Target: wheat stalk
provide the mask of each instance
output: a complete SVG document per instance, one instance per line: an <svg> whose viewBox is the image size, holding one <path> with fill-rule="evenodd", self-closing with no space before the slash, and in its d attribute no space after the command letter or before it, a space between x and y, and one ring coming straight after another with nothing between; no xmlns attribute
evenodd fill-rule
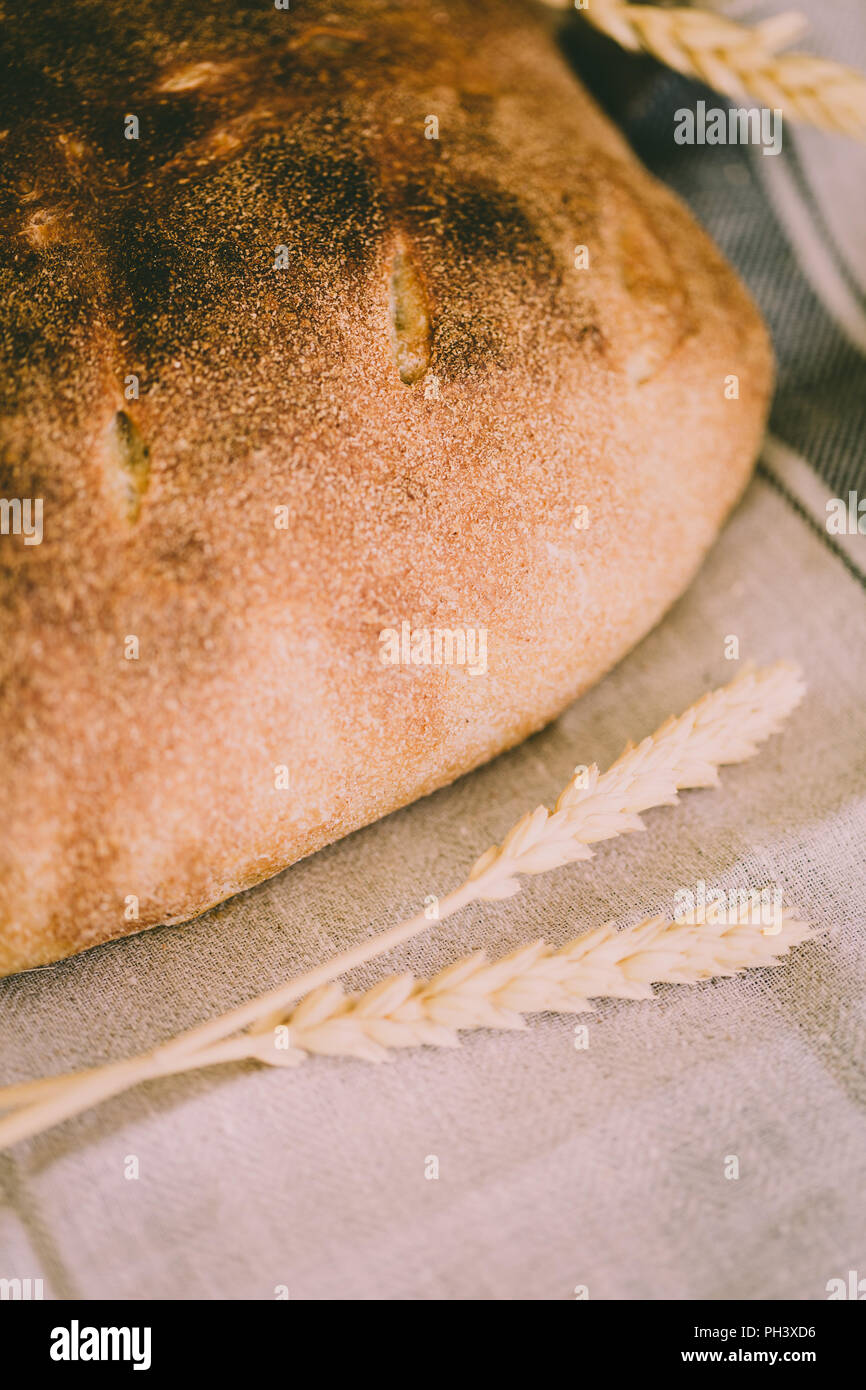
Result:
<svg viewBox="0 0 866 1390"><path fill-rule="evenodd" d="M726 686L707 694L677 718L671 718L636 746L630 744L604 775L595 766L577 769L550 812L544 805L522 817L503 839L478 859L463 884L438 901L435 920L443 920L469 903L511 897L521 889L519 875L532 875L593 856L592 844L642 828L641 814L651 807L676 804L680 790L718 785L718 766L751 758L760 742L775 732L801 699L804 689L798 668L781 661L762 670L746 669ZM0 1147L13 1143L149 1078L249 1056L249 1035L241 1031L282 1019L288 1006L351 969L431 928L431 918L423 912L276 988L135 1058L68 1075L0 1088L0 1108L12 1111L0 1121Z"/></svg>
<svg viewBox="0 0 866 1390"><path fill-rule="evenodd" d="M459 1029L524 1029L524 1013L550 1012L575 1014L592 1011L591 998L653 999L653 983L689 984L774 964L794 946L816 934L787 908L782 913L778 932L767 933L746 914L729 923L720 907L715 904L702 925L689 925L656 915L623 932L609 923L553 950L542 939L521 947L492 964L483 951L472 953L426 982L408 973L392 976L364 993L347 994L334 982L312 993L289 1014L267 1018L249 1032L246 1056L271 1065L291 1065L311 1054L340 1055L376 1062L388 1059L392 1049L420 1046L457 1046Z"/></svg>
<svg viewBox="0 0 866 1390"><path fill-rule="evenodd" d="M768 107L781 109L785 115L830 130L866 139L866 78L855 70L831 60L800 53L778 55L777 50L791 42L807 26L803 16L789 11L747 27L709 11L684 7L671 8L629 3L624 0L590 0L580 13L589 23L628 50L645 52L685 75L696 78L729 97L740 99L751 94ZM573 8L573 0L543 0L547 5L560 9Z"/></svg>

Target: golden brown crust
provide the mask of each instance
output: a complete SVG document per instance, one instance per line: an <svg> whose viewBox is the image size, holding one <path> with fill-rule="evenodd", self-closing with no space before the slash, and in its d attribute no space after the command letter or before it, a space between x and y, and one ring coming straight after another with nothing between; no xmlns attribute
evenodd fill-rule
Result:
<svg viewBox="0 0 866 1390"><path fill-rule="evenodd" d="M9 828L0 851L0 973L39 964L146 925L183 920L342 835L440 786L540 727L606 670L655 622L688 581L746 480L761 434L772 371L766 335L743 289L680 204L646 174L566 70L529 7L492 1L305 3L302 12L220 5L198 19L181 3L42 5L8 27L19 81L6 97L0 248L4 321L0 330L0 497L44 499L43 544L0 535L0 767ZM489 668L383 665L379 633L406 621L419 628L486 628ZM125 115L139 116L139 140L124 139ZM739 375L740 399L725 399L725 376ZM588 247L590 269L574 268L575 246ZM439 118L439 140L424 138L428 115ZM130 374L140 378L140 399L123 395Z"/></svg>

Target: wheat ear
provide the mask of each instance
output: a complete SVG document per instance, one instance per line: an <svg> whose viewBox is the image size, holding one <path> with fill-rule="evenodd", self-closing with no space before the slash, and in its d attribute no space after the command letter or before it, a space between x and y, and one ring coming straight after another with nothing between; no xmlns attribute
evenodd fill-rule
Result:
<svg viewBox="0 0 866 1390"><path fill-rule="evenodd" d="M801 699L804 689L798 668L781 661L765 669L746 669L727 686L707 694L677 718L671 718L635 747L631 743L604 775L595 766L579 769L562 792L552 812L542 805L520 819L501 842L478 859L463 884L438 901L435 918L423 913L363 942L280 986L137 1057L98 1068L0 1089L0 1108L13 1111L0 1120L0 1147L16 1142L148 1078L248 1056L248 1038L240 1031L282 1017L290 1004L376 956L399 945L473 902L511 897L521 889L519 875L540 873L593 855L591 844L642 828L641 814L651 807L675 804L680 790L718 785L718 766L751 758L760 742L775 732Z"/></svg>
<svg viewBox="0 0 866 1390"><path fill-rule="evenodd" d="M590 0L580 15L627 50L645 52L685 75L697 78L721 93L738 100L751 94L768 107L781 109L784 115L829 130L866 139L866 78L857 71L831 60L800 53L778 55L777 50L791 42L807 26L803 16L789 11L747 27L709 11L684 7L666 8L656 5L629 4L624 0ZM550 7L572 9L574 0L544 0Z"/></svg>
<svg viewBox="0 0 866 1390"><path fill-rule="evenodd" d="M248 1034L248 1057L270 1065L291 1065L311 1054L341 1055L376 1062L389 1059L390 1050L424 1045L457 1046L459 1029L522 1029L525 1025L523 1014L540 1012L579 1013L592 1011L591 998L654 998L653 983L689 984L774 964L794 946L817 933L785 908L777 933L767 933L747 914L730 923L715 904L702 925L683 924L657 915L621 932L611 922L554 950L542 940L530 943L491 964L484 952L474 952L426 982L408 973L392 976L364 993L347 994L334 982L312 993L287 1015L265 1019Z"/></svg>

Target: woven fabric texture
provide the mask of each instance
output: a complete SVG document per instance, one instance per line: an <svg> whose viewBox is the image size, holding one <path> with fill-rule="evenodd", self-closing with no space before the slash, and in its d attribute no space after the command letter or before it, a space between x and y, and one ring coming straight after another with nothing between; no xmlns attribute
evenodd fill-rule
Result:
<svg viewBox="0 0 866 1390"><path fill-rule="evenodd" d="M556 944L612 917L625 926L654 910L672 910L677 889L774 885L825 933L776 969L694 987L663 987L654 1002L603 1001L591 1017L533 1016L525 1034L470 1033L458 1050L415 1049L382 1066L319 1057L288 1073L238 1065L146 1084L0 1156L0 1278L43 1278L46 1297L271 1299L280 1285L300 1299L572 1299L583 1286L592 1298L825 1299L827 1280L866 1270L866 1000L866 537L836 545L823 527L823 499L863 481L866 243L846 219L844 200L864 175L864 151L828 136L789 137L778 160L740 149L676 149L671 111L702 96L700 89L658 69L620 116L645 159L686 197L749 282L771 324L781 364L772 449L696 582L667 618L610 676L537 737L457 784L339 843L189 925L147 933L0 983L1 1079L10 1081L111 1060L148 1047L415 912L426 894L447 892L526 809L554 799L577 763L610 763L629 738L638 739L740 668L724 657L726 637L738 636L740 661L791 658L803 665L809 694L787 726L752 762L724 771L721 790L684 793L679 806L648 812L645 832L599 846L594 860L532 879L516 900L473 907L349 977L356 988L399 968L426 975L479 946L495 956L539 935ZM813 48L866 67L866 19L857 0L814 9ZM831 273L808 256L818 212ZM576 1048L575 1022L588 1025L588 1047ZM769 7L733 5L737 18Z"/></svg>

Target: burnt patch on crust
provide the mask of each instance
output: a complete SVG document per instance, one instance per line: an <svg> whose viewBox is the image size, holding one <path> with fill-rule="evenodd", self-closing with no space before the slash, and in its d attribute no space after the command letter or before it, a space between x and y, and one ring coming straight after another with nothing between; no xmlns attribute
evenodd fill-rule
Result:
<svg viewBox="0 0 866 1390"><path fill-rule="evenodd" d="M317 256L335 260L357 270L369 266L383 229L381 184L372 161L355 152L335 149L333 139L323 141L314 125L303 140L293 143L283 136L273 136L263 141L259 149L256 173L278 217L282 211L286 233L282 240L294 245L313 262ZM329 122L338 128L349 116L336 101Z"/></svg>
<svg viewBox="0 0 866 1390"><path fill-rule="evenodd" d="M151 339L157 323L173 301L182 310L184 295L177 298L183 274L185 251L163 228L155 229L147 210L137 207L120 213L115 223L116 239L109 235L105 238L114 283L126 286L130 301L130 317L139 324L142 337Z"/></svg>
<svg viewBox="0 0 866 1390"><path fill-rule="evenodd" d="M553 253L516 195L491 182L486 183L474 178L471 182L460 179L447 189L445 210L446 216L445 235L459 254L501 263L505 262L537 277L553 273L555 263Z"/></svg>
<svg viewBox="0 0 866 1390"><path fill-rule="evenodd" d="M54 394L61 399L75 398L75 391L66 368L81 359L82 345L92 337L93 304L86 271L78 245L58 241L46 257L20 238L17 249L12 238L0 246L0 300L4 307L0 327L0 409L10 412L20 409L27 398L45 397L45 380L51 381Z"/></svg>
<svg viewBox="0 0 866 1390"><path fill-rule="evenodd" d="M199 341L242 365L257 361L278 327L274 316L281 306L311 324L324 318L323 305L363 277L381 246L383 224L375 172L360 156L312 148L311 135L299 140L273 133L223 167L197 179L194 191L184 183L164 193L158 216L138 199L117 204L99 231L114 283L125 287L122 335L146 347L149 360L188 359L190 344ZM285 268L275 269L275 250L286 246ZM284 346L290 350L295 335L286 334Z"/></svg>
<svg viewBox="0 0 866 1390"><path fill-rule="evenodd" d="M520 199L491 181L479 183L476 177L449 175L445 169L435 184L406 181L393 197L397 216L411 224L413 243L419 250L436 309L432 367L446 376L457 377L510 367L549 323L561 280L553 250L533 222L532 213Z"/></svg>

